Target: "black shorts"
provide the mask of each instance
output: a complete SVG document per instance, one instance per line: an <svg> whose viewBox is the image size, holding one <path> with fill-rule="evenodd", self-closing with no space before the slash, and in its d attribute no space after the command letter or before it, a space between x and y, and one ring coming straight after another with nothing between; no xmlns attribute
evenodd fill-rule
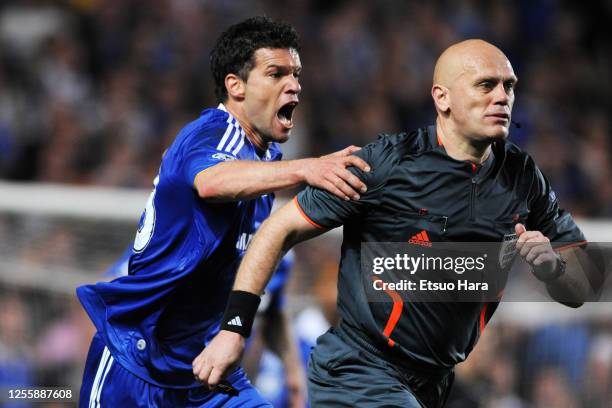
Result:
<svg viewBox="0 0 612 408"><path fill-rule="evenodd" d="M313 408L322 407L378 407L439 408L444 406L454 379L454 371L450 369L426 373L421 371L401 369L357 343L341 329L332 329L318 339L316 347L310 357L308 367L308 391L310 403Z"/></svg>

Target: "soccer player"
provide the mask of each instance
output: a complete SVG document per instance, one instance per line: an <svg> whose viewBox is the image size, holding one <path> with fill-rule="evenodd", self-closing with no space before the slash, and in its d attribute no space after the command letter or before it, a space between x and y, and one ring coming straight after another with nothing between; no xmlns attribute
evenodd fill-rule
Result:
<svg viewBox="0 0 612 408"><path fill-rule="evenodd" d="M135 406L245 407L268 406L246 378L242 369L228 373L227 382L212 392L197 381L192 372L192 361L217 332L238 264L254 232L256 220L265 218L271 210L274 191L305 183L337 193L341 200L357 199L366 186L345 167L352 165L366 171L368 166L362 159L350 155L356 148L350 147L334 155L313 159L279 161L281 154L277 143L286 141L294 124L292 116L300 91L299 77L301 69L297 34L290 25L263 17L255 17L233 26L220 36L211 53L211 66L219 107L202 111L200 117L183 128L165 154L140 223L129 262L129 274L112 281L77 288L77 295L97 329L86 363L80 397L80 406L130 407ZM234 320L235 327L241 327L241 321Z"/></svg>
<svg viewBox="0 0 612 408"><path fill-rule="evenodd" d="M358 201L344 202L317 188L307 188L265 222L256 235L240 266L227 311L248 323L254 310L246 302L233 300L246 293L257 299L281 254L298 242L345 224L338 287L339 324L320 338L309 362L309 398L313 407L343 406L350 407L442 407L453 381L453 367L468 356L498 304L494 302L406 302L391 290L392 302L369 302L365 290L373 276L361 270L361 242L413 242L431 245L425 241L500 242L515 234L517 251L532 268L534 275L543 282L554 299L579 307L593 289L576 259L589 266L586 240L569 213L562 210L549 183L529 156L507 140L517 78L509 61L497 47L480 40L468 40L449 47L437 60L433 79L432 94L437 113L436 124L412 132L383 136L357 153L373 167L368 174L354 168L354 173L363 177L369 190ZM193 362L194 372L202 382L214 387L238 359L245 339L231 327L225 327ZM565 242L564 256L558 253L562 248L549 242Z"/></svg>

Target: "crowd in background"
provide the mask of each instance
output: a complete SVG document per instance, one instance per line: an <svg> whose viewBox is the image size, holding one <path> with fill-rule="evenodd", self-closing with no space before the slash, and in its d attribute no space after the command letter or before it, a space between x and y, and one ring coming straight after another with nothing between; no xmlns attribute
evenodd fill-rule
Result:
<svg viewBox="0 0 612 408"><path fill-rule="evenodd" d="M612 37L611 33L612 5L604 0L584 2L549 0L376 1L287 0L279 7L273 1L175 0L75 0L69 1L31 0L3 3L0 14L0 178L149 188L161 155L180 128L206 107L215 106L208 57L213 41L229 25L251 15L264 13L293 23L302 37L303 89L294 138L286 153L290 157L324 154L351 144L364 145L381 133L409 130L432 123L435 114L430 94L432 72L437 55L450 44L461 39L479 37L498 45L509 57L519 78L514 117L522 126L512 130L511 139L530 152L553 183L559 197L576 215L612 216L611 120L612 106Z"/></svg>
<svg viewBox="0 0 612 408"><path fill-rule="evenodd" d="M577 2L555 0L365 1L286 0L282 2L235 0L24 0L0 4L0 179L143 188L150 188L162 154L182 126L196 117L203 108L216 106L208 58L214 39L231 24L258 13L282 18L294 24L302 39L302 92L292 139L284 149L286 158L325 154L351 144L364 145L381 132L393 133L431 124L435 116L430 90L435 57L451 43L467 38L483 38L500 47L507 54L519 78L513 119L521 124L511 130L511 140L532 154L554 187L564 206L577 216L612 217L612 28L612 2L604 0ZM612 399L612 326L608 320L528 329L500 323L488 329L471 358L458 369L457 384L449 408L482 406L503 408L610 407ZM70 385L77 390L85 352L92 330L77 303L48 293L0 286L0 385ZM337 263L337 255L315 247L298 251L299 269L314 271ZM305 282L312 273L297 273L290 292L303 294L313 283ZM44 256L40 251L31 251L30 258Z"/></svg>

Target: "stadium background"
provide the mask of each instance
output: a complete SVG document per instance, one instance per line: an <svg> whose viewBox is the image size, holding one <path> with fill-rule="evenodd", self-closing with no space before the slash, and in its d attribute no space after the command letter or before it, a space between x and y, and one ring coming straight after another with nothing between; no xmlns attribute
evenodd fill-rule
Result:
<svg viewBox="0 0 612 408"><path fill-rule="evenodd" d="M609 240L612 212L612 32L612 2L603 0L576 2L551 0L517 1L358 1L289 0L279 3L273 1L179 0L174 1L96 0L53 1L33 0L0 4L0 328L0 385L67 386L77 390L91 329L72 293L80 282L97 280L130 242L162 153L182 125L196 116L201 109L215 105L207 57L215 37L230 24L257 13L283 18L295 25L302 38L303 90L292 140L284 149L286 159L322 154L353 144L366 144L379 132L409 129L433 122L434 112L429 93L435 57L453 41L480 36L506 51L520 79L513 117L523 125L511 131L512 140L529 151L551 181L564 206L590 226L600 240ZM468 362L459 367L453 407L612 407L612 309L609 302L571 313L554 304L512 304L494 318ZM333 298L338 239L337 235L300 247L289 291L289 308L292 315Z"/></svg>

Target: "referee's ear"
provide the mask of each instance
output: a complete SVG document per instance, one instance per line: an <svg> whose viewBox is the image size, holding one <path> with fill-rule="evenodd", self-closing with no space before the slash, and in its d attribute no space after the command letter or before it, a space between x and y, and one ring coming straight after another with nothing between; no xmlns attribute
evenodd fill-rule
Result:
<svg viewBox="0 0 612 408"><path fill-rule="evenodd" d="M434 84L432 87L431 94L438 112L446 113L450 108L450 102L449 93L447 88L439 84Z"/></svg>
<svg viewBox="0 0 612 408"><path fill-rule="evenodd" d="M238 75L229 73L225 78L225 86L227 90L228 96L233 99L239 100L243 100L245 96L245 82Z"/></svg>

